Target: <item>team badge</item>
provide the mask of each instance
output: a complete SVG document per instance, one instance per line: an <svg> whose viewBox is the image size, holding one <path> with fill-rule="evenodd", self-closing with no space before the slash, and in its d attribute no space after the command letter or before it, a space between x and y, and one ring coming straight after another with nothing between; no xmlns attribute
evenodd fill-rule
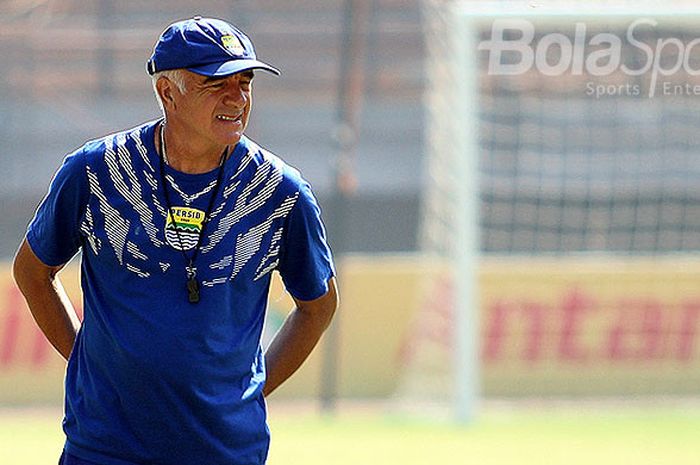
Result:
<svg viewBox="0 0 700 465"><path fill-rule="evenodd" d="M169 215L167 216L165 230L165 236L169 245L178 250L191 250L196 246L201 232L205 214L202 210L186 207L172 207Z"/></svg>
<svg viewBox="0 0 700 465"><path fill-rule="evenodd" d="M245 51L245 48L237 37L233 35L225 35L221 37L222 43L225 48L230 51L235 55L243 55Z"/></svg>

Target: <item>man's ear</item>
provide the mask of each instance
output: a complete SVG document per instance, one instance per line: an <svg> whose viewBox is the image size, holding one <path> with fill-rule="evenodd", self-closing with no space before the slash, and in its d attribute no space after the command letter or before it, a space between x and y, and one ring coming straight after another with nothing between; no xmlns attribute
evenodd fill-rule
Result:
<svg viewBox="0 0 700 465"><path fill-rule="evenodd" d="M176 102L174 96L174 94L177 90L173 82L171 82L168 78L163 76L164 77L160 77L156 83L156 89L160 97L164 107L170 110L176 110Z"/></svg>

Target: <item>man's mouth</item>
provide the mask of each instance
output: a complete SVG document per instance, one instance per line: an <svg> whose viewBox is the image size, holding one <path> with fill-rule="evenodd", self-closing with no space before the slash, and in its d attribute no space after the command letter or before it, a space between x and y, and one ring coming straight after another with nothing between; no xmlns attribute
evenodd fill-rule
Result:
<svg viewBox="0 0 700 465"><path fill-rule="evenodd" d="M235 115L217 115L217 119L224 121L236 122L240 122L242 115L242 113L239 114L234 116Z"/></svg>

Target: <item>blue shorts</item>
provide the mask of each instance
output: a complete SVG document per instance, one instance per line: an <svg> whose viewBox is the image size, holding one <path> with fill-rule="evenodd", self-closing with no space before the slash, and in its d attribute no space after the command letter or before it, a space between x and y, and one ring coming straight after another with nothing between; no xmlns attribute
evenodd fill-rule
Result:
<svg viewBox="0 0 700 465"><path fill-rule="evenodd" d="M64 450L59 460L58 465L101 465L94 462L85 460L74 456L69 454Z"/></svg>

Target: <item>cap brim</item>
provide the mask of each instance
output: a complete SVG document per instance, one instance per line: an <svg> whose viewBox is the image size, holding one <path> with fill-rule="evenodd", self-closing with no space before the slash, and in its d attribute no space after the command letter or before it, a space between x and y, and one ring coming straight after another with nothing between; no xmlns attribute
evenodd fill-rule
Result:
<svg viewBox="0 0 700 465"><path fill-rule="evenodd" d="M251 59L238 59L220 63L216 63L188 68L189 71L205 76L212 77L226 76L248 70L255 69L261 69L267 71L276 75L280 75L280 71L272 66L260 61Z"/></svg>

